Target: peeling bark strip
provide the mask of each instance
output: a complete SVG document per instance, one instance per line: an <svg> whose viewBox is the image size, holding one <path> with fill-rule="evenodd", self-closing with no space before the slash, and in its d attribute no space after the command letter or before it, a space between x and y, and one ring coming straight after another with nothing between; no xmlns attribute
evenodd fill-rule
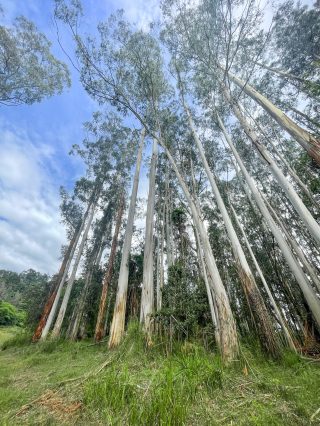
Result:
<svg viewBox="0 0 320 426"><path fill-rule="evenodd" d="M104 316L105 312L108 289L112 278L113 273L113 269L117 246L119 233L121 225L125 202L123 193L120 198L114 234L113 236L109 259L108 262L108 266L103 279L102 286L102 290L95 332L95 341L99 341L103 338L104 332Z"/></svg>
<svg viewBox="0 0 320 426"><path fill-rule="evenodd" d="M311 235L317 242L320 246L320 226L306 207L292 185L270 155L268 151L260 142L258 136L238 106L233 100L229 89L223 84L221 84L222 91L225 98L231 106L234 113L244 130L249 139L257 149L259 153L268 165L271 172L278 183L283 190L301 218L309 230Z"/></svg>
<svg viewBox="0 0 320 426"><path fill-rule="evenodd" d="M126 229L123 247L122 256L119 274L117 295L115 305L113 318L110 331L109 344L108 342L109 348L115 347L119 344L124 333L126 306L127 292L128 288L129 260L133 230L135 211L140 172L145 136L145 128L141 132L141 137L137 157L136 166L130 202Z"/></svg>
<svg viewBox="0 0 320 426"><path fill-rule="evenodd" d="M190 129L200 154L201 159L219 209L221 213L226 230L229 237L236 262L237 270L243 288L248 300L249 306L254 314L254 320L258 326L260 341L262 345L271 356L276 357L279 355L280 349L273 327L271 319L258 288L242 247L224 203L212 172L207 161L204 149L196 130L190 111L184 100L183 101L184 108L187 115Z"/></svg>
<svg viewBox="0 0 320 426"><path fill-rule="evenodd" d="M282 111L266 98L251 86L228 71L229 78L249 96L254 100L266 111L274 118L276 122L294 138L308 153L320 166L320 141L311 134L299 126Z"/></svg>
<svg viewBox="0 0 320 426"><path fill-rule="evenodd" d="M153 222L155 198L155 183L156 167L158 151L158 145L156 140L154 138L153 143L152 156L151 160L149 178L149 188L147 208L146 218L145 241L143 267L143 282L141 300L140 323L144 325L144 329L150 336L151 330L151 319L150 317L154 311L154 297L153 274Z"/></svg>
<svg viewBox="0 0 320 426"><path fill-rule="evenodd" d="M267 223L279 246L283 255L285 258L291 271L295 277L317 324L320 330L320 302L316 294L312 288L301 267L294 257L285 239L274 221L257 188L253 179L249 174L243 162L223 124L217 112L217 115L218 124L222 131L225 139L229 146L239 166L247 184L250 189L259 209L261 212L263 217Z"/></svg>

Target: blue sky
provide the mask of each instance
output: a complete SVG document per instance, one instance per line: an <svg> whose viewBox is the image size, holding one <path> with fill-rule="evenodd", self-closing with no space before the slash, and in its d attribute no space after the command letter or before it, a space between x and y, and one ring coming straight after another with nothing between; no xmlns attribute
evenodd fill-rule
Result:
<svg viewBox="0 0 320 426"><path fill-rule="evenodd" d="M0 106L0 269L7 269L19 272L31 268L51 274L56 272L59 264L60 248L65 241L65 231L60 222L59 209L59 186L63 185L71 189L76 179L84 173L83 165L79 159L68 155L72 144L82 142L83 136L82 122L90 120L92 112L98 108L84 91L78 80L78 74L70 67L72 78L72 87L61 95L50 98L36 104L13 107ZM102 20L117 9L124 8L127 18L143 27L147 27L149 22L159 14L158 1L131 0L83 0L85 16L83 26L89 32ZM10 25L18 15L23 15L34 22L40 31L44 32L52 44L52 50L57 58L68 62L57 41L56 31L52 18L54 4L53 0L0 0L5 13L0 19L1 24ZM65 49L72 54L72 45L62 27L60 35ZM147 181L143 179L141 183L140 196L145 194Z"/></svg>

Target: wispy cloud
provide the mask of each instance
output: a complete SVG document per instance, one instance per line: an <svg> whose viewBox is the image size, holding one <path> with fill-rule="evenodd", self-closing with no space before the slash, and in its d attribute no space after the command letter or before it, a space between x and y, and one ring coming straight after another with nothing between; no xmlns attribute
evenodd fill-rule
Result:
<svg viewBox="0 0 320 426"><path fill-rule="evenodd" d="M11 128L5 123L1 121L2 139L0 150L0 268L18 271L31 268L44 272L52 273L57 270L61 244L65 241L65 231L60 223L58 185L53 181L52 174L48 172L48 166L56 168L54 157L54 147L44 144L36 145L25 132Z"/></svg>

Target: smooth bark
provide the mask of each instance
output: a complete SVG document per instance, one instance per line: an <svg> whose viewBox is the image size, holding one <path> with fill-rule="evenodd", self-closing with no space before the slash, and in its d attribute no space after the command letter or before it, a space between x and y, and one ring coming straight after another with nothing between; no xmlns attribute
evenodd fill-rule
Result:
<svg viewBox="0 0 320 426"><path fill-rule="evenodd" d="M60 308L54 327L52 333L52 337L57 338L60 334L62 325L69 300L75 279L77 270L80 262L84 247L86 242L93 218L95 210L95 203L91 209L81 240L78 251L72 270L70 277L67 284L66 289Z"/></svg>
<svg viewBox="0 0 320 426"><path fill-rule="evenodd" d="M272 217L259 192L252 177L249 174L229 135L226 130L218 114L217 115L218 123L223 133L224 137L232 152L250 190L262 215L269 227L279 246L282 253L286 260L291 271L295 277L298 283L306 301L310 309L320 330L320 302L317 297L308 280L299 264L294 257L284 237L278 228Z"/></svg>
<svg viewBox="0 0 320 426"><path fill-rule="evenodd" d="M189 109L184 101L184 108L188 118L190 128L200 154L201 159L219 209L222 216L223 220L232 248L239 277L243 287L244 292L247 298L249 307L253 313L261 343L272 356L278 356L280 350L271 319L262 297L258 288L242 247L224 203L212 172L207 161L203 146L197 133Z"/></svg>
<svg viewBox="0 0 320 426"><path fill-rule="evenodd" d="M201 218L201 213L193 200L189 190L185 183L173 158L170 152L164 143L158 138L158 143L162 146L179 182L191 211L193 222L198 232L203 249L210 288L214 296L218 312L217 316L220 326L220 351L225 362L231 361L238 353L238 344L236 327L234 319L227 294L222 282L215 260L209 240L207 232Z"/></svg>
<svg viewBox="0 0 320 426"><path fill-rule="evenodd" d="M72 257L73 249L79 239L81 224L75 231L71 240L70 240L68 248L64 256L53 290L50 295L44 306L41 316L36 329L33 335L32 340L34 342L38 341L41 337L41 335L51 310L55 299L57 295L58 290L63 277L66 270L69 266L71 257Z"/></svg>
<svg viewBox="0 0 320 426"><path fill-rule="evenodd" d="M244 240L253 262L260 277L262 283L267 294L271 305L274 310L277 319L281 325L282 328L285 335L286 340L289 346L292 350L297 351L288 328L286 323L271 292L263 273L255 256L251 247L251 245L247 237L244 229L240 222L234 209L230 202L230 207L232 211L235 221L242 234Z"/></svg>
<svg viewBox="0 0 320 426"><path fill-rule="evenodd" d="M282 111L264 96L247 83L228 71L229 78L249 96L255 101L285 130L299 143L318 164L320 164L320 141L311 134L299 126Z"/></svg>
<svg viewBox="0 0 320 426"><path fill-rule="evenodd" d="M141 297L140 324L142 324L150 339L151 337L152 325L151 316L154 311L154 286L153 265L154 267L153 244L154 240L153 235L154 224L153 219L154 215L155 195L155 187L156 167L158 151L158 145L156 140L154 138L153 145L149 176L149 187L147 207L146 217L145 240L144 252L143 269L143 281Z"/></svg>
<svg viewBox="0 0 320 426"><path fill-rule="evenodd" d="M104 336L104 320L108 290L112 279L114 263L118 241L119 234L125 205L124 195L121 195L118 210L114 233L111 246L109 259L107 268L103 279L102 286L102 290L99 307L98 314L95 331L95 341L100 341Z"/></svg>
<svg viewBox="0 0 320 426"><path fill-rule="evenodd" d="M45 325L43 328L40 339L45 340L50 330L57 311L58 306L61 295L65 282L75 251L81 235L83 231L90 209L92 205L92 202L89 202L87 209L82 220L81 226L78 231L76 239L67 262L67 264L56 292L56 293L52 299L52 306L47 318Z"/></svg>
<svg viewBox="0 0 320 426"><path fill-rule="evenodd" d="M258 151L260 155L272 173L274 177L283 190L301 218L309 230L313 238L320 244L320 226L308 210L290 182L286 178L283 173L264 146L260 142L256 133L236 103L232 101L231 94L225 85L222 85L223 94L232 107L234 113L244 130L246 134Z"/></svg>
<svg viewBox="0 0 320 426"><path fill-rule="evenodd" d="M136 166L131 196L124 242L123 246L121 263L120 267L117 293L113 317L110 331L109 344L108 342L109 348L117 346L120 342L124 333L127 297L128 285L129 263L129 258L131 247L132 238L136 203L142 157L145 135L145 130L143 127L137 157Z"/></svg>

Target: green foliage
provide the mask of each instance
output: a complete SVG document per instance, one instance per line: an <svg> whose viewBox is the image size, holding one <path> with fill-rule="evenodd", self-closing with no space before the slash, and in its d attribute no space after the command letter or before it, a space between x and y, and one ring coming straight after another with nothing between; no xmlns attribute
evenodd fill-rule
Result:
<svg viewBox="0 0 320 426"><path fill-rule="evenodd" d="M19 311L16 307L9 303L4 301L0 300L0 326L7 326L22 325L25 319L25 312Z"/></svg>
<svg viewBox="0 0 320 426"><path fill-rule="evenodd" d="M47 275L30 269L19 274L14 272L4 270L0 270L0 297L26 313L25 323L32 327L39 319L44 303L48 296L51 284Z"/></svg>
<svg viewBox="0 0 320 426"><path fill-rule="evenodd" d="M176 339L187 339L197 335L200 328L204 328L210 323L211 333L213 333L213 330L204 283L190 274L190 271L187 271L180 260L169 268L168 275L168 282L163 289L163 300L162 309L155 316L157 322L171 335L173 334Z"/></svg>
<svg viewBox="0 0 320 426"><path fill-rule="evenodd" d="M50 51L51 44L48 40L45 35L39 32L35 25L24 17L20 17L16 19L11 27L0 26L0 48L1 52L0 67L2 76L0 82L0 103L7 105L31 104L35 102L40 102L43 98L62 92L65 85L70 86L70 81L69 72L66 65L54 57Z"/></svg>

